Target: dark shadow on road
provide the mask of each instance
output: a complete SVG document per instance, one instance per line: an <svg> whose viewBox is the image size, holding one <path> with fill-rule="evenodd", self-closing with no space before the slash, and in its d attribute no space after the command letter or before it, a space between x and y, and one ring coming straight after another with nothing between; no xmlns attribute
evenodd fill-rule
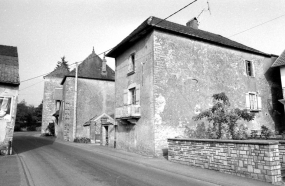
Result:
<svg viewBox="0 0 285 186"><path fill-rule="evenodd" d="M14 134L13 141L12 145L14 153L20 154L25 152L33 150L44 146L51 145L54 143L55 139L55 137L50 136L46 137L42 137L40 136L40 132L15 132Z"/></svg>

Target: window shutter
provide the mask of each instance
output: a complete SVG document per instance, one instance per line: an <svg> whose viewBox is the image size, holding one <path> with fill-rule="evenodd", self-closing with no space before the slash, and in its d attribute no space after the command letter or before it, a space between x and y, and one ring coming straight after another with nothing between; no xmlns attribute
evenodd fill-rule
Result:
<svg viewBox="0 0 285 186"><path fill-rule="evenodd" d="M255 67L253 61L251 63L252 73L252 77L255 77Z"/></svg>
<svg viewBox="0 0 285 186"><path fill-rule="evenodd" d="M140 85L136 85L136 105L140 105Z"/></svg>
<svg viewBox="0 0 285 186"><path fill-rule="evenodd" d="M257 97L258 103L258 107L257 105L259 111L260 110L262 109L262 101L260 96Z"/></svg>
<svg viewBox="0 0 285 186"><path fill-rule="evenodd" d="M246 93L246 109L250 110L248 109L250 109L250 102L249 93Z"/></svg>
<svg viewBox="0 0 285 186"><path fill-rule="evenodd" d="M128 62L128 74L130 72L131 66L131 57L129 55Z"/></svg>
<svg viewBox="0 0 285 186"><path fill-rule="evenodd" d="M245 61L244 64L245 62L245 71L246 75L250 75L249 74L248 64L247 63L249 62Z"/></svg>
<svg viewBox="0 0 285 186"><path fill-rule="evenodd" d="M128 105L128 90L126 89L124 89L123 101L124 105Z"/></svg>

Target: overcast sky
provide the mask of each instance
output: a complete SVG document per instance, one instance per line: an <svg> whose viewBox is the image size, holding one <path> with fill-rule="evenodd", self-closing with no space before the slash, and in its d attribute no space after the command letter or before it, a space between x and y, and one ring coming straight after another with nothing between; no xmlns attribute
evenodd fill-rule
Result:
<svg viewBox="0 0 285 186"><path fill-rule="evenodd" d="M186 5L193 0L141 0L139 1L129 0L20 0L0 0L0 45L9 45L18 47L20 70L20 79L21 81L41 75L52 71L62 56L66 56L66 60L71 64L75 62L84 60L92 51L93 45L97 54L105 51L115 46L145 20L150 16L155 16L161 18L165 18ZM272 21L250 30L230 38L231 39L264 52L280 55L285 48L285 0L240 0L236 1L228 0L209 0L211 14L207 12L202 13L199 18L200 24L200 29L228 37L252 27L271 20ZM24 99L29 104L38 105L43 98L43 78L40 77L20 84L19 101ZM186 22L192 18L199 15L204 8L207 9L207 0L199 0L193 4L167 20L185 25ZM114 60L107 58L107 64L114 69ZM273 20L280 16L280 18Z"/></svg>

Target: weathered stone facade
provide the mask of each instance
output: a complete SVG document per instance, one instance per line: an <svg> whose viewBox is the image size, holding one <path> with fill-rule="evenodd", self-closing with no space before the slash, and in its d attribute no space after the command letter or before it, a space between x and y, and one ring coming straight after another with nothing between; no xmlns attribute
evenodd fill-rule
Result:
<svg viewBox="0 0 285 186"><path fill-rule="evenodd" d="M85 137L90 138L90 134L85 130L83 125L91 119L104 113L114 117L114 81L105 81L101 80L89 79L78 78L78 88L76 122L76 137ZM68 141L73 141L73 129L74 107L74 88L75 84L74 77L67 77L64 83L63 88L63 100L61 108L59 119L58 134L58 138Z"/></svg>
<svg viewBox="0 0 285 186"><path fill-rule="evenodd" d="M69 70L62 64L61 66L56 68L56 69L46 76L44 78L44 88L43 103L42 120L41 133L46 133L47 126L51 123L55 122L54 115L58 108L56 108L55 91L56 88L62 88L61 82L64 75L68 74ZM57 137L57 125L55 125L55 134Z"/></svg>
<svg viewBox="0 0 285 186"><path fill-rule="evenodd" d="M169 152L168 159L171 161L187 165L200 167L202 168L214 170L239 176L261 180L275 184L281 181L281 163L279 157L279 145L278 141L266 141L234 140L218 140L196 139L168 139Z"/></svg>
<svg viewBox="0 0 285 186"><path fill-rule="evenodd" d="M12 147L8 153L8 145L10 141L12 144L13 138L14 128L15 124L17 108L18 98L19 87L17 86L5 85L0 83L0 97L3 98L9 98L11 99L9 112L7 115L8 117L1 118L0 121L0 154L12 154Z"/></svg>
<svg viewBox="0 0 285 186"><path fill-rule="evenodd" d="M118 127L118 147L139 153L159 156L167 152L167 138L184 135L186 127L195 128L197 124L192 119L196 114L212 106L212 95L223 92L229 97L232 107L246 109L246 94L252 91L261 97L262 109L257 112L254 120L250 122L244 122L250 129L259 129L263 124L274 130L278 130L283 124L284 108L277 101L282 94L280 80L274 78L274 72L270 67L274 60L270 55L255 50L220 36L206 32L165 21L157 25L153 17L146 21L110 52L107 56L116 58L116 99L115 108L119 109L127 106L124 102L124 95L126 90L130 90L130 86L139 86L139 100L140 118L134 118L116 115ZM250 61L254 70L254 76L248 76L246 68L246 61ZM129 73L131 56L135 54L135 72ZM150 25L155 28L144 28L145 25Z"/></svg>
<svg viewBox="0 0 285 186"><path fill-rule="evenodd" d="M77 97L75 98L75 70L72 71L64 77L61 83L63 86L63 97L59 113L58 138L68 141L74 141L74 138L83 138L81 137L89 138L93 142L99 140L102 145L110 144L110 146L114 146L114 122L100 123L101 120L94 122L93 119L105 114L113 118L114 116L114 98L115 84L114 79L115 73L106 63L105 59L102 60L97 54L96 56L94 48L92 52L78 67L77 90ZM74 108L76 107L76 123L74 121ZM98 131L98 126L101 129ZM76 99L76 106L75 105L75 101Z"/></svg>
<svg viewBox="0 0 285 186"><path fill-rule="evenodd" d="M55 88L61 88L60 81L61 83L62 78L58 77L45 77L44 86L43 106L42 116L42 120L41 133L45 133L48 125L50 124L48 123L53 123L54 121L54 119L52 115L56 112L56 100L55 102L54 96ZM55 135L57 135L56 133Z"/></svg>
<svg viewBox="0 0 285 186"><path fill-rule="evenodd" d="M19 87L20 83L19 74L19 67L17 47L8 46L0 45L0 155L5 154L12 154L12 146L9 146L9 144L12 145L14 129L16 117L18 99Z"/></svg>
<svg viewBox="0 0 285 186"><path fill-rule="evenodd" d="M278 104L276 97L278 94L273 94L272 90L274 86L279 86L278 82L271 81L270 77L265 78L265 74L268 70L273 62L271 58L231 49L203 42L182 37L178 37L174 35L156 31L154 34L154 78L155 122L154 126L156 145L156 149L166 148L165 138L183 135L186 126L195 129L197 123L191 118L201 111L209 108L212 103L212 95L224 91L229 98L232 107L246 109L246 93L251 92L258 92L261 97L262 103L262 110L256 113L255 119L250 122L244 122L249 129L260 129L263 124L273 130L278 130L275 125L281 125L282 121L282 115L272 114L275 111L272 104ZM255 77L250 77L246 75L245 60L251 61L254 65L255 71ZM276 112L284 113L282 108ZM283 96L280 91L278 96ZM271 101L275 98L275 102Z"/></svg>

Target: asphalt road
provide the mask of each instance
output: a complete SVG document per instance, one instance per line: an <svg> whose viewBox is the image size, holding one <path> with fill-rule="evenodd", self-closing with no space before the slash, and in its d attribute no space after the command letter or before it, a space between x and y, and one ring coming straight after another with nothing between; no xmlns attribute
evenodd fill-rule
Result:
<svg viewBox="0 0 285 186"><path fill-rule="evenodd" d="M92 146L94 151L87 150L68 144L56 142L56 141L42 137L38 137L32 136L36 133L15 133L14 137L13 146L14 150L17 152L25 171L25 175L28 181L28 185L45 186L87 186L91 185L102 186L150 186L148 185L163 186L200 186L217 185L212 183L204 181L163 170L137 163L133 161L128 161L128 157L122 158L106 154L96 152L96 146Z"/></svg>

